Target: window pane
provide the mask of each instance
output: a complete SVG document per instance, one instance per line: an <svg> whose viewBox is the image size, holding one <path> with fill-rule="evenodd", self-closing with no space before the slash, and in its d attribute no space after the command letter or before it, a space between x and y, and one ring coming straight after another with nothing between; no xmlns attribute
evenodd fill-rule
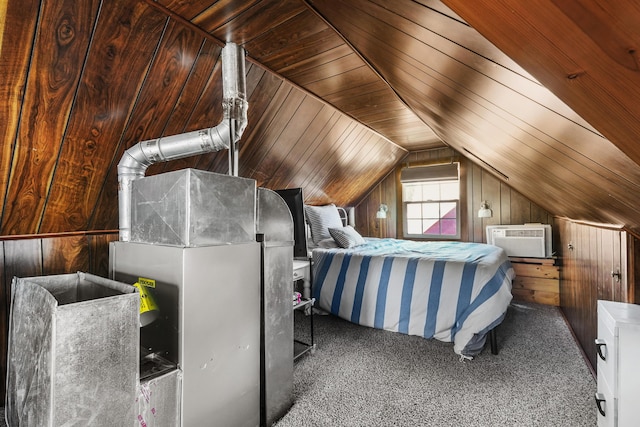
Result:
<svg viewBox="0 0 640 427"><path fill-rule="evenodd" d="M423 222L423 230L422 234L440 235L439 225L439 221L437 219L435 220L426 220L426 218Z"/></svg>
<svg viewBox="0 0 640 427"><path fill-rule="evenodd" d="M418 219L419 220L414 220L410 219L408 220L407 221L407 230L408 234L417 235L421 235L422 233L422 220Z"/></svg>
<svg viewBox="0 0 640 427"><path fill-rule="evenodd" d="M410 203L406 204L406 212L407 218L421 218L422 216L421 204L417 203Z"/></svg>
<svg viewBox="0 0 640 427"><path fill-rule="evenodd" d="M403 201L422 201L422 189L420 184L403 184Z"/></svg>
<svg viewBox="0 0 640 427"><path fill-rule="evenodd" d="M454 236L457 235L457 223L456 219L443 219L440 221L441 225L441 234L444 235Z"/></svg>
<svg viewBox="0 0 640 427"><path fill-rule="evenodd" d="M441 186L442 199L447 199L451 200L455 199L459 199L459 191L460 193L459 187L460 187L458 182L444 182Z"/></svg>
<svg viewBox="0 0 640 427"><path fill-rule="evenodd" d="M457 214L456 203L454 202L445 202L441 204L441 217L444 218L453 218L453 219L457 218Z"/></svg>
<svg viewBox="0 0 640 427"><path fill-rule="evenodd" d="M440 211L439 207L440 203L423 203L423 209L422 216L425 218L431 218L431 219L435 218L439 218Z"/></svg>
<svg viewBox="0 0 640 427"><path fill-rule="evenodd" d="M423 184L423 192L422 196L423 196L422 200L440 200L440 185L437 183L431 183L429 184Z"/></svg>

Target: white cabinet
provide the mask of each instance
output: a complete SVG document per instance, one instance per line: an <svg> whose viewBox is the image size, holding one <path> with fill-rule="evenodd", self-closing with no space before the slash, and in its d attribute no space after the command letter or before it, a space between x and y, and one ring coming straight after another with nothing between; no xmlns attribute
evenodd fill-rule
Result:
<svg viewBox="0 0 640 427"><path fill-rule="evenodd" d="M596 340L597 354L597 384L596 403L598 407L598 426L616 426L620 427L637 426L640 412L640 305L598 300L598 336Z"/></svg>
<svg viewBox="0 0 640 427"><path fill-rule="evenodd" d="M311 296L311 259L307 260L293 260L293 273L294 291L298 289L296 283L302 283L302 288L299 290L302 295L300 301L294 301L293 309L294 311L294 319L297 317L299 321L301 316L296 316L296 313L302 314L307 320L309 324L309 335L305 340L294 337L294 360L296 360L304 354L308 352L314 353L316 346L314 339L313 312L313 306L315 301Z"/></svg>

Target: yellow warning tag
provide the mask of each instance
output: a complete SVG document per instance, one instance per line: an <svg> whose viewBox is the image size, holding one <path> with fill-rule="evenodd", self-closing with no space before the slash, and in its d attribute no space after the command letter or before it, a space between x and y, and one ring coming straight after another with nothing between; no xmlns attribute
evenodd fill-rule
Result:
<svg viewBox="0 0 640 427"><path fill-rule="evenodd" d="M150 279L139 277L138 279L138 283L143 286L154 288L156 287L156 282L154 279Z"/></svg>
<svg viewBox="0 0 640 427"><path fill-rule="evenodd" d="M157 305L152 297L144 288L138 281L132 285L139 290L140 298L140 314L143 314L158 309Z"/></svg>

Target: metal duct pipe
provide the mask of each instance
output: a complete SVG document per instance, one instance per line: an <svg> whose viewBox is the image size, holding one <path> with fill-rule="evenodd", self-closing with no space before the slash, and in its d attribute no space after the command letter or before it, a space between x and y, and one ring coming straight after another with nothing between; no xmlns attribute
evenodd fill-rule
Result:
<svg viewBox="0 0 640 427"><path fill-rule="evenodd" d="M234 152L230 157L229 174L237 176L237 154L236 143L246 127L247 117L246 85L243 48L233 43L227 43L222 51L223 105L224 117L220 124L211 128L140 142L126 151L118 164L119 232L119 241L129 241L131 230L131 193L133 180L144 177L148 167L155 163L179 159L195 155L227 149ZM233 158L234 165L230 164Z"/></svg>
<svg viewBox="0 0 640 427"><path fill-rule="evenodd" d="M242 134L247 124L247 110L245 68L245 63L242 48L234 44L229 44L223 49L222 56L223 96L223 103L224 115L229 121L230 134L229 155L229 175L238 176L238 157L239 151L236 143ZM233 78L236 76L242 76L242 78Z"/></svg>

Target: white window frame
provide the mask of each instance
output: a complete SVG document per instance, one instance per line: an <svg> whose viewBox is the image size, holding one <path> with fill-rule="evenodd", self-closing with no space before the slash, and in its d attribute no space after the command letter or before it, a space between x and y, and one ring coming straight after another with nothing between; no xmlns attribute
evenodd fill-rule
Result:
<svg viewBox="0 0 640 427"><path fill-rule="evenodd" d="M403 238L414 239L447 240L459 240L461 237L461 212L459 164L458 162L442 165L436 165L411 168L406 168L401 171L402 203L403 229ZM441 208L443 204L455 204L455 209L456 215L455 220L456 234L425 234L424 232L420 234L409 234L408 229L408 206L415 203L422 204L437 204L439 209ZM457 198L447 197L440 194L440 197L436 198L409 201L405 200L405 189L407 185L424 184L434 185L450 184L455 182L458 187ZM434 220L439 221L446 217L443 213L438 209L438 218L425 218L424 214L420 218L423 220Z"/></svg>

